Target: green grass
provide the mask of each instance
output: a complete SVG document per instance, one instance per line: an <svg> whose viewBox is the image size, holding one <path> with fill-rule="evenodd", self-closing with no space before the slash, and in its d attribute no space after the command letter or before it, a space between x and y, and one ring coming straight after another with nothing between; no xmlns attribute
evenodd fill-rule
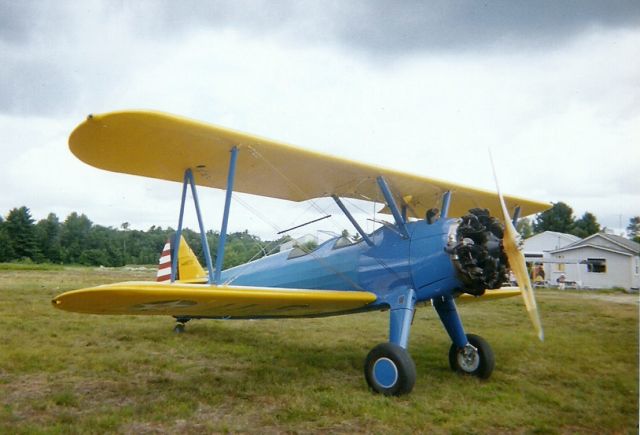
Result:
<svg viewBox="0 0 640 435"><path fill-rule="evenodd" d="M62 270L65 268L61 265L48 263L18 262L13 263L0 263L0 271L17 270L17 271L38 270Z"/></svg>
<svg viewBox="0 0 640 435"><path fill-rule="evenodd" d="M537 291L547 341L538 343L518 299L464 305L460 309L467 330L481 335L491 343L496 357L496 370L488 382L456 375L448 367L449 340L431 307L418 309L409 345L419 373L413 394L393 399L369 393L362 375L363 358L373 346L386 340L389 313L372 313L323 319L242 321L190 321L185 335L172 334L173 319L165 317L93 316L62 312L51 308L50 299L59 292L80 287L132 279L153 279L153 270L95 269L78 267L49 270L0 269L0 325L4 333L0 338L0 433L153 433L252 432L497 433L638 433L638 305L583 298L579 293L544 290Z"/></svg>

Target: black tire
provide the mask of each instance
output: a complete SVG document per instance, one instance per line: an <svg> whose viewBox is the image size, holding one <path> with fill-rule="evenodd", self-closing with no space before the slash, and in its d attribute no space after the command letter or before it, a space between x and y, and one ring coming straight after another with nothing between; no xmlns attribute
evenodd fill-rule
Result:
<svg viewBox="0 0 640 435"><path fill-rule="evenodd" d="M181 323L177 323L174 327L173 331L177 334L181 334L185 332L185 324Z"/></svg>
<svg viewBox="0 0 640 435"><path fill-rule="evenodd" d="M364 367L365 378L369 386L374 392L390 396L397 396L407 394L411 392L414 386L416 378L416 369L413 361L407 350L393 343L382 343L373 348L366 357Z"/></svg>
<svg viewBox="0 0 640 435"><path fill-rule="evenodd" d="M486 379L490 377L495 367L495 358L491 347L482 337L472 334L466 334L469 343L478 351L471 355L468 355L465 359L464 349L458 347L452 343L449 353L449 361L451 369L459 373L479 377L477 378Z"/></svg>

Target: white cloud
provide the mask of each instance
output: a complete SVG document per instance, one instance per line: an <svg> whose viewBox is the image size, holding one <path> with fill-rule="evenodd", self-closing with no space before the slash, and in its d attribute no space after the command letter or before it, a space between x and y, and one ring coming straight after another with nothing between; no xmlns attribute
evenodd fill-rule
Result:
<svg viewBox="0 0 640 435"><path fill-rule="evenodd" d="M494 187L486 148L492 148L504 192L542 200L568 202L578 215L589 209L599 217L640 214L640 188L635 174L639 160L640 109L638 105L640 62L633 54L640 43L640 31L594 31L568 43L533 52L416 52L403 58L382 60L364 57L346 47L291 40L285 31L259 38L232 28L221 30L199 27L163 39L153 39L136 28L135 14L127 10L113 11L96 2L87 4L91 13L74 12L69 15L68 31L52 39L37 38L24 54L6 47L4 51L27 62L51 64L66 73L63 81L44 84L60 87L69 94L68 111L51 118L17 115L0 117L2 211L25 203L39 219L52 210L62 217L74 210L85 213L96 223L117 226L126 220L136 227L176 225L180 185L97 171L74 159L66 145L67 134L89 113L132 108L149 108L175 113L357 160L490 189ZM287 220L313 218L303 211L309 206L242 198L272 213L281 230ZM250 229L264 235L275 230L272 225L250 216L236 204L232 211L232 230ZM201 198L209 228L218 229L223 193L203 191ZM330 223L333 231L349 226L340 220ZM36 86L29 104L39 101Z"/></svg>

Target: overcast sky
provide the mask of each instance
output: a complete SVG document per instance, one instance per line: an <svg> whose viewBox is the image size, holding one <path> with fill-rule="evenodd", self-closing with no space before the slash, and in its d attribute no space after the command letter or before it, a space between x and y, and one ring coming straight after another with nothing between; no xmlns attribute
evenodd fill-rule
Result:
<svg viewBox="0 0 640 435"><path fill-rule="evenodd" d="M176 225L181 185L100 171L78 161L68 150L68 135L88 114L127 109L155 109L209 122L352 159L494 190L487 149L491 147L504 192L544 201L569 203L577 217L590 210L607 227L626 227L631 216L640 214L640 4L636 1L238 1L0 1L0 215L26 204L37 220L54 211L62 221L72 210L84 213L97 224L116 226L128 221L134 228ZM317 207L337 214L330 200L298 205L240 195L232 210L231 231L248 229L263 236L318 216ZM209 228L219 227L222 192L203 189L200 194ZM328 230L339 231L344 221L332 219L323 223ZM248 208L260 209L262 217L249 212ZM369 211L367 204L350 204Z"/></svg>

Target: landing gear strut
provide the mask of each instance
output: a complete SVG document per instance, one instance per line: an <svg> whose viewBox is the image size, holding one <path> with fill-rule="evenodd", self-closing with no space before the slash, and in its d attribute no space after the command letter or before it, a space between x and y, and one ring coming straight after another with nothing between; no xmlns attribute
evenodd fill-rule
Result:
<svg viewBox="0 0 640 435"><path fill-rule="evenodd" d="M397 396L410 393L414 386L416 379L416 367L407 349L410 329L415 308L416 296L414 289L401 288L388 296L390 311L390 319L389 342L380 344L373 348L367 356L364 365L364 372L367 383L374 392L390 396Z"/></svg>
<svg viewBox="0 0 640 435"><path fill-rule="evenodd" d="M433 300L433 304L452 342L449 353L449 357L450 367L456 372L470 375L485 379L489 378L494 368L495 364L493 352L490 346L482 337L472 334L465 334L463 327L456 309L455 303L452 298L437 298Z"/></svg>

